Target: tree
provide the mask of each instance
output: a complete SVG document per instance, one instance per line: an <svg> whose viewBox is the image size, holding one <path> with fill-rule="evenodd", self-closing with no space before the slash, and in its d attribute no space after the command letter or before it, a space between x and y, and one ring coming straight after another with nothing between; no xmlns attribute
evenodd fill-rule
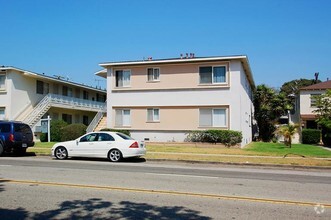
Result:
<svg viewBox="0 0 331 220"><path fill-rule="evenodd" d="M286 82L282 85L280 91L281 93L285 93L287 96L292 95L296 95L298 94L300 89L304 87L308 86L321 82L320 80L308 79L304 79L300 78L302 79L291 80L293 81Z"/></svg>
<svg viewBox="0 0 331 220"><path fill-rule="evenodd" d="M293 137L296 132L297 134L297 129L299 126L295 124L287 124L289 125L284 125L279 127L276 132L278 134L282 135L284 137L285 145L288 145L290 149L291 148L292 142L292 137Z"/></svg>
<svg viewBox="0 0 331 220"><path fill-rule="evenodd" d="M302 79L291 80L293 81L286 82L282 85L280 89L280 93L284 93L286 96L290 98L290 102L293 107L295 103L295 101L294 97L299 94L299 90L304 87L308 86L321 82L320 80L310 79L304 79L300 78ZM292 97L294 98L291 98Z"/></svg>
<svg viewBox="0 0 331 220"><path fill-rule="evenodd" d="M276 93L275 90L263 84L262 85L258 85L256 90L254 93L254 105L255 111L254 115L259 129L259 137L262 141L269 142L273 138L275 130L275 126L274 125L279 118L283 115L287 115L287 111L291 109L288 98L284 93Z"/></svg>
<svg viewBox="0 0 331 220"><path fill-rule="evenodd" d="M317 114L317 122L322 128L322 138L323 144L327 146L331 146L331 90L327 90L326 93L316 97L316 107L317 109L313 112Z"/></svg>

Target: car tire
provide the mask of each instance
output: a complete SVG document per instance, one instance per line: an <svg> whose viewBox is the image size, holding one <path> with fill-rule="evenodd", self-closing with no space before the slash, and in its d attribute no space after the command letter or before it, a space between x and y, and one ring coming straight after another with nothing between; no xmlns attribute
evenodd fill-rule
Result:
<svg viewBox="0 0 331 220"><path fill-rule="evenodd" d="M120 151L117 149L112 149L108 154L108 159L112 162L117 162L121 160L122 159L122 155L121 151Z"/></svg>
<svg viewBox="0 0 331 220"><path fill-rule="evenodd" d="M0 156L3 154L4 150L3 144L1 142L0 144Z"/></svg>
<svg viewBox="0 0 331 220"><path fill-rule="evenodd" d="M54 155L57 159L62 160L67 159L68 155L68 152L66 148L64 147L57 147L54 152Z"/></svg>

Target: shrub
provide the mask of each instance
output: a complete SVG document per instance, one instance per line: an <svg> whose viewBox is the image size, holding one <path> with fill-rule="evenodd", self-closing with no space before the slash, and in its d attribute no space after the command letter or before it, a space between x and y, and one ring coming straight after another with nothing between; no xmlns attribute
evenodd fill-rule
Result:
<svg viewBox="0 0 331 220"><path fill-rule="evenodd" d="M129 136L131 136L131 134L129 130L114 129L108 128L104 128L99 131L104 131L119 132L125 134Z"/></svg>
<svg viewBox="0 0 331 220"><path fill-rule="evenodd" d="M187 141L194 142L198 142L217 143L221 143L229 147L235 145L242 142L242 133L237 131L227 130L207 130L205 131L191 131L188 135L186 139Z"/></svg>
<svg viewBox="0 0 331 220"><path fill-rule="evenodd" d="M48 140L48 134L46 133L41 133L40 137L40 141L43 142L47 142Z"/></svg>
<svg viewBox="0 0 331 220"><path fill-rule="evenodd" d="M62 135L61 131L63 127L67 126L67 123L62 120L52 120L50 126L51 134L50 138L52 142L57 142L61 141L61 137ZM48 140L48 133L42 133L40 136L40 141L43 142L47 142Z"/></svg>
<svg viewBox="0 0 331 220"><path fill-rule="evenodd" d="M325 147L326 146L331 146L331 128L325 127L323 127L322 130L322 141Z"/></svg>
<svg viewBox="0 0 331 220"><path fill-rule="evenodd" d="M85 134L86 132L87 126L83 124L71 124L62 128L61 133L61 141L66 141L73 140Z"/></svg>
<svg viewBox="0 0 331 220"><path fill-rule="evenodd" d="M305 144L318 144L320 142L321 136L321 131L316 129L303 129L302 132L302 143Z"/></svg>

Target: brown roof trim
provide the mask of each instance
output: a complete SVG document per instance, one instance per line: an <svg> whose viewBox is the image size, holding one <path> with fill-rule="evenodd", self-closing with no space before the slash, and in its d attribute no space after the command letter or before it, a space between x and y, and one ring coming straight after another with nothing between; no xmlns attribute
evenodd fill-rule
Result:
<svg viewBox="0 0 331 220"><path fill-rule="evenodd" d="M331 80L330 80L323 82L319 83L309 86L301 88L300 90L322 90L331 89Z"/></svg>
<svg viewBox="0 0 331 220"><path fill-rule="evenodd" d="M300 118L304 120L309 120L309 119L313 120L317 119L317 115L313 114L302 114L301 113Z"/></svg>

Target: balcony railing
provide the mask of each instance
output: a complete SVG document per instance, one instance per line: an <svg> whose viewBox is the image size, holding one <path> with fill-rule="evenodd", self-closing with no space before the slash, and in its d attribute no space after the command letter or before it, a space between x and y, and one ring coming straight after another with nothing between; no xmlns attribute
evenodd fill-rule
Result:
<svg viewBox="0 0 331 220"><path fill-rule="evenodd" d="M37 123L48 110L51 107L55 107L72 109L90 111L98 112L101 110L105 109L106 103L83 99L65 96L54 94L47 94L34 108L23 121L28 124L32 127Z"/></svg>
<svg viewBox="0 0 331 220"><path fill-rule="evenodd" d="M99 110L104 108L105 107L105 103L104 102L100 102L71 97L61 95L53 94L48 94L51 106L66 107L70 106L70 108L85 109L95 111L99 111Z"/></svg>

